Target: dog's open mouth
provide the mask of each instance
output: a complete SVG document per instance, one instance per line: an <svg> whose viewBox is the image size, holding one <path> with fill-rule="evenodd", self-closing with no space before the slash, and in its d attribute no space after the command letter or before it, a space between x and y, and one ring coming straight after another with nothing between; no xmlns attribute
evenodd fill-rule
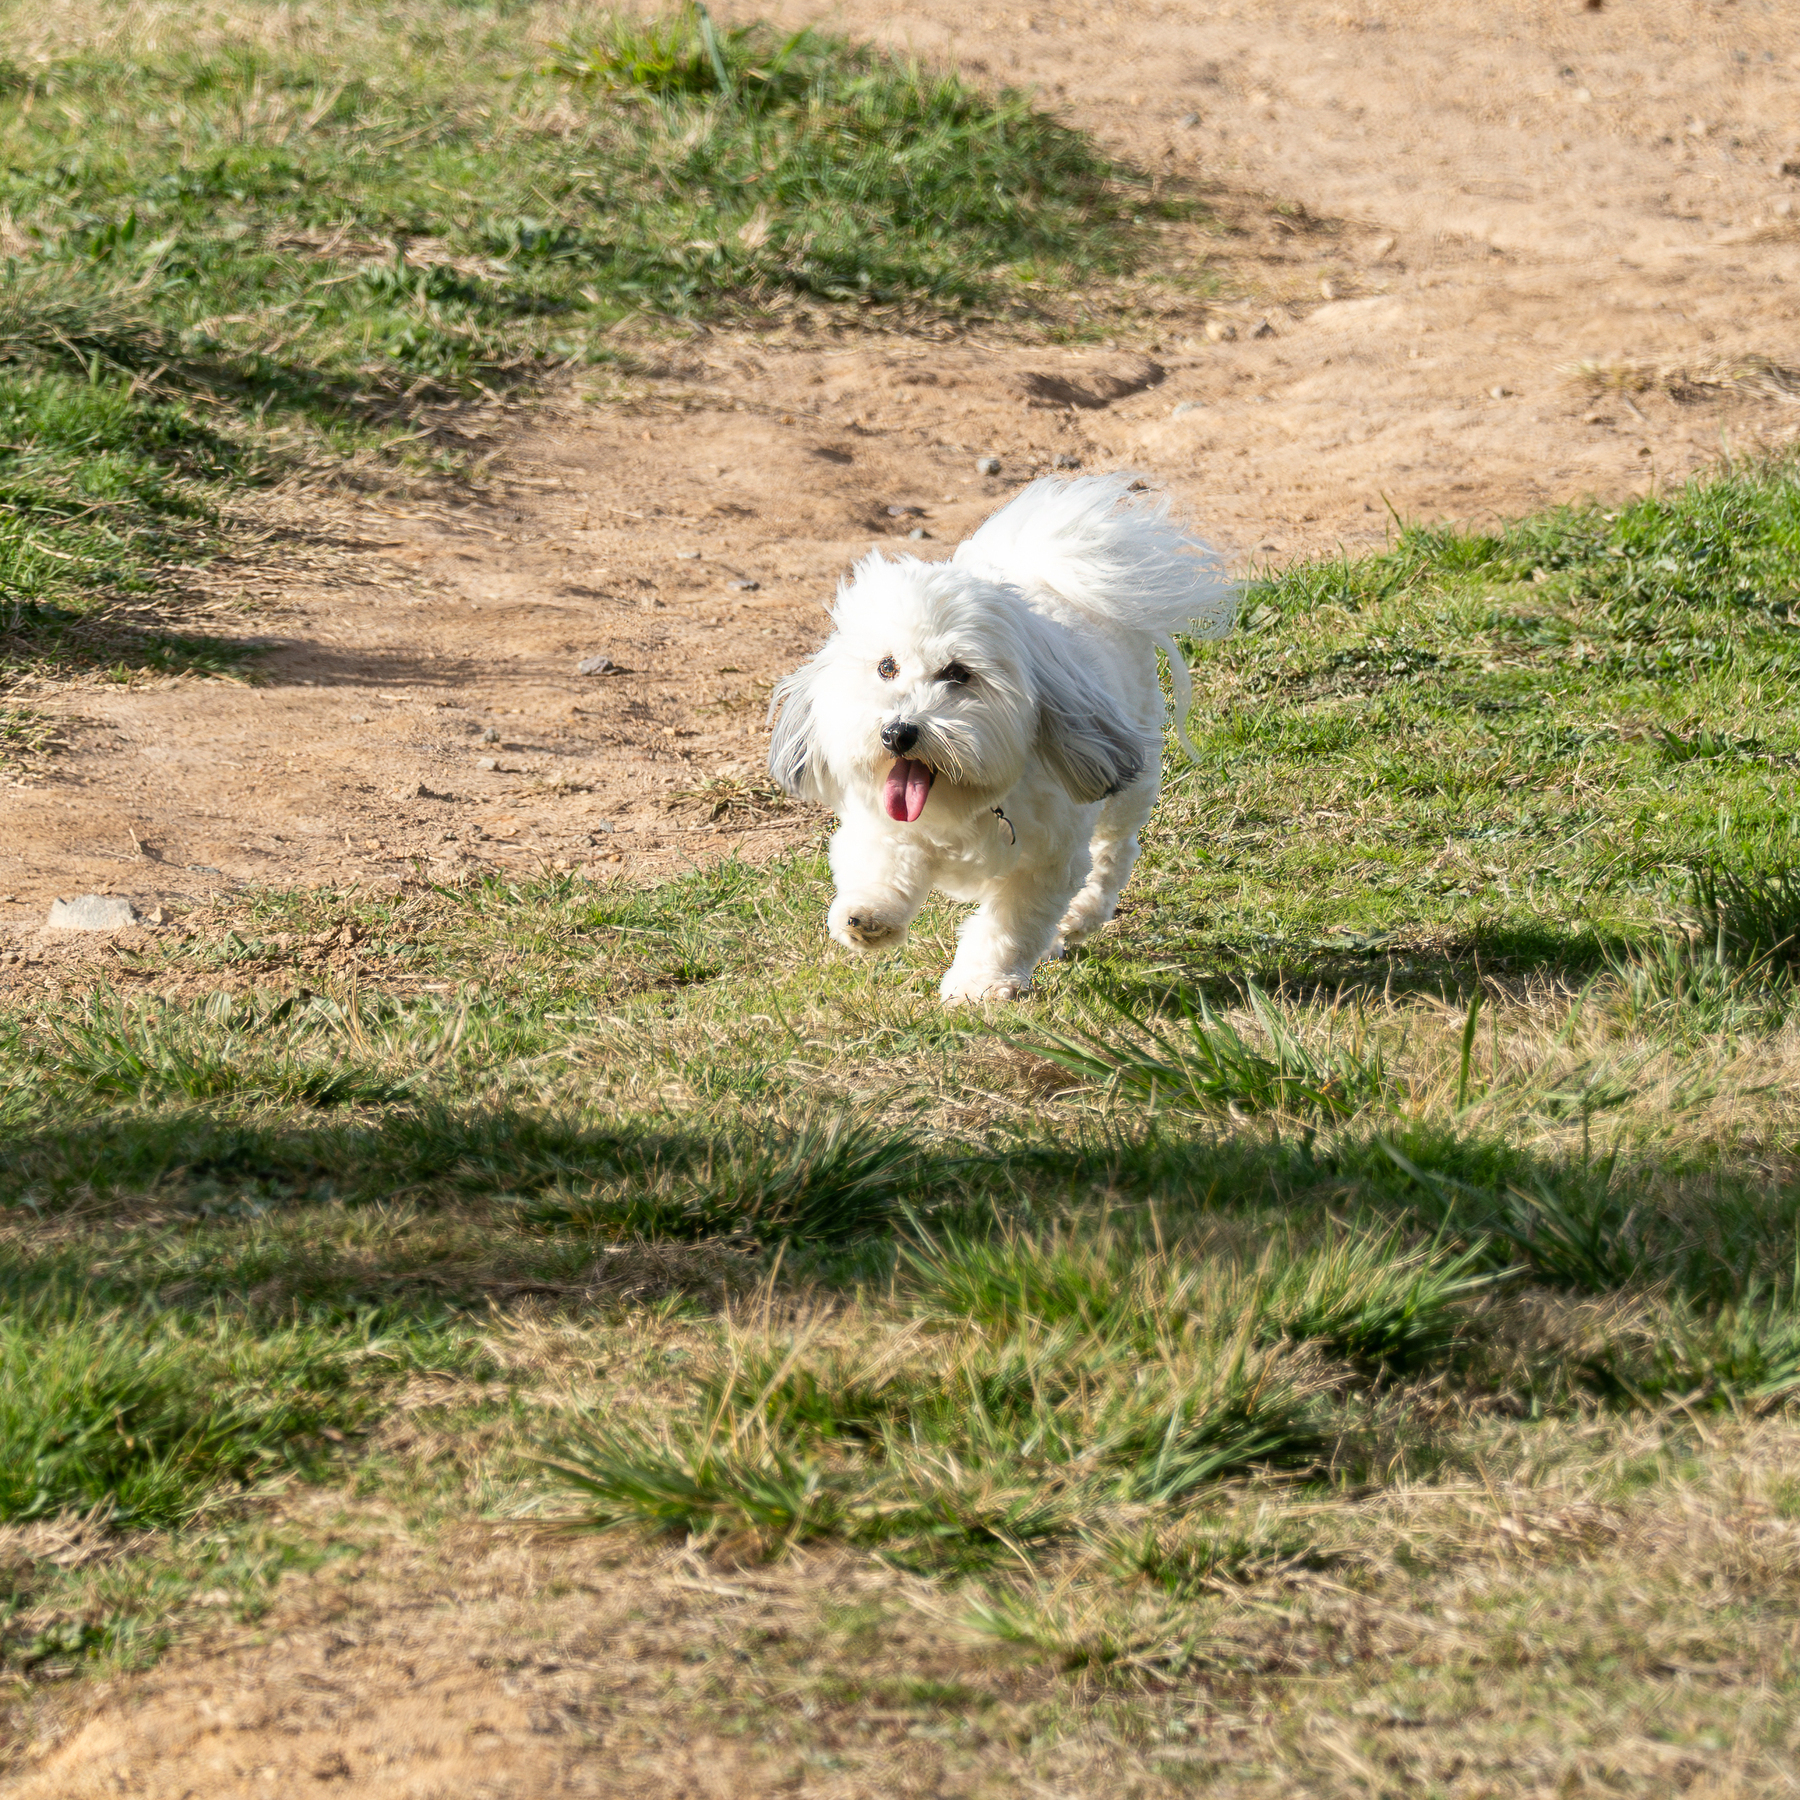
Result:
<svg viewBox="0 0 1800 1800"><path fill-rule="evenodd" d="M884 804L889 817L900 822L916 822L923 812L934 777L934 771L921 761L903 758L895 762L887 778L884 791Z"/></svg>

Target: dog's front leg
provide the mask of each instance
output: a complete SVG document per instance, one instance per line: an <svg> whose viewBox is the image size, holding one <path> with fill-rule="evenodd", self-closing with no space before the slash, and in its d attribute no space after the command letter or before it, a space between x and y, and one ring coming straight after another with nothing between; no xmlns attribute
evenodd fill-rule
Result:
<svg viewBox="0 0 1800 1800"><path fill-rule="evenodd" d="M831 841L830 860L837 892L827 920L831 936L851 949L863 952L885 952L898 949L932 889L931 857L919 847L900 842L878 829L870 830L848 820Z"/></svg>
<svg viewBox="0 0 1800 1800"><path fill-rule="evenodd" d="M956 956L939 989L944 1003L986 999L1013 999L1027 991L1034 971L1052 946L1058 924L1079 877L1049 882L1042 867L1019 868L962 924Z"/></svg>

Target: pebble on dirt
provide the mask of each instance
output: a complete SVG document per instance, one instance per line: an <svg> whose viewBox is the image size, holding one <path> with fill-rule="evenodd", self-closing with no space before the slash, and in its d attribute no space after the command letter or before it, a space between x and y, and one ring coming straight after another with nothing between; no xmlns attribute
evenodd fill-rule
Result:
<svg viewBox="0 0 1800 1800"><path fill-rule="evenodd" d="M601 654L584 659L577 664L577 673L592 676L623 672L610 656ZM484 734L484 739L490 734Z"/></svg>
<svg viewBox="0 0 1800 1800"><path fill-rule="evenodd" d="M998 475L1001 471L1001 461L996 457L988 456L977 459L975 467L978 474L990 476Z"/></svg>
<svg viewBox="0 0 1800 1800"><path fill-rule="evenodd" d="M759 589L761 584L753 579L744 578L732 580L726 584L731 589L742 591L754 591Z"/></svg>
<svg viewBox="0 0 1800 1800"><path fill-rule="evenodd" d="M118 896L87 894L68 901L59 899L52 901L47 922L49 927L57 929L99 931L123 929L138 923L137 915L128 900Z"/></svg>

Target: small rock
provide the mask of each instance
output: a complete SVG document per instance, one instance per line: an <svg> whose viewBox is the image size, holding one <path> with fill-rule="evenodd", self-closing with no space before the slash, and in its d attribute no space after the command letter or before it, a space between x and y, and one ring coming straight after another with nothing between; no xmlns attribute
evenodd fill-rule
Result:
<svg viewBox="0 0 1800 1800"><path fill-rule="evenodd" d="M1204 334L1208 341L1216 343L1236 341L1237 333L1235 326L1225 320L1211 320L1205 325Z"/></svg>
<svg viewBox="0 0 1800 1800"><path fill-rule="evenodd" d="M996 457L988 456L977 459L975 466L977 473L986 476L997 476L1001 471L1001 461Z"/></svg>
<svg viewBox="0 0 1800 1800"><path fill-rule="evenodd" d="M367 722L367 715L360 713L353 713L348 716L348 722L359 724Z"/></svg>
<svg viewBox="0 0 1800 1800"><path fill-rule="evenodd" d="M931 535L928 531L922 528L915 528L907 534L909 539L914 541L930 539Z"/></svg>
<svg viewBox="0 0 1800 1800"><path fill-rule="evenodd" d="M1503 385L1496 384L1489 391L1490 398L1501 399L1511 397L1512 391Z"/></svg>
<svg viewBox="0 0 1800 1800"><path fill-rule="evenodd" d="M699 550L675 552L675 560L699 560L702 554Z"/></svg>
<svg viewBox="0 0 1800 1800"><path fill-rule="evenodd" d="M1172 407L1171 417L1181 417L1201 409L1201 403L1194 401L1183 401Z"/></svg>
<svg viewBox="0 0 1800 1800"><path fill-rule="evenodd" d="M924 517L924 508L913 505L896 505L887 506L886 511L888 516L896 518L913 517Z"/></svg>
<svg viewBox="0 0 1800 1800"><path fill-rule="evenodd" d="M1052 466L1059 469L1079 469L1082 465L1082 458L1066 453L1058 453L1052 460Z"/></svg>
<svg viewBox="0 0 1800 1800"><path fill-rule="evenodd" d="M1370 246L1369 253L1372 260L1378 261L1389 255L1396 247L1397 239L1390 235L1381 238Z"/></svg>
<svg viewBox="0 0 1800 1800"><path fill-rule="evenodd" d="M498 763L496 758L489 756L483 756L476 759L475 766L479 769L492 771L498 768Z"/></svg>
<svg viewBox="0 0 1800 1800"><path fill-rule="evenodd" d="M1190 129L1198 126L1201 122L1201 115L1196 112L1190 112L1180 117L1179 126Z"/></svg>
<svg viewBox="0 0 1800 1800"><path fill-rule="evenodd" d="M609 655L600 654L581 660L577 665L577 672L584 675L600 676L625 672ZM483 741L496 741L498 734L490 731L483 734Z"/></svg>
<svg viewBox="0 0 1800 1800"><path fill-rule="evenodd" d="M1335 284L1329 279L1323 279L1320 283L1320 289L1321 297L1327 301L1335 300L1338 296L1338 290Z"/></svg>
<svg viewBox="0 0 1800 1800"><path fill-rule="evenodd" d="M105 931L122 929L138 923L137 915L128 900L117 896L90 894L67 901L59 899L52 902L47 922L50 928L72 930Z"/></svg>
<svg viewBox="0 0 1800 1800"><path fill-rule="evenodd" d="M1263 339L1275 337L1277 334L1272 324L1265 318L1255 328L1250 334L1253 339Z"/></svg>
<svg viewBox="0 0 1800 1800"><path fill-rule="evenodd" d="M761 584L755 580L746 578L732 579L727 584L728 588L740 591L755 591L759 589Z"/></svg>
<svg viewBox="0 0 1800 1800"><path fill-rule="evenodd" d="M496 728L490 726L483 729L479 735L479 741L486 743L494 743L499 741L499 734Z"/></svg>

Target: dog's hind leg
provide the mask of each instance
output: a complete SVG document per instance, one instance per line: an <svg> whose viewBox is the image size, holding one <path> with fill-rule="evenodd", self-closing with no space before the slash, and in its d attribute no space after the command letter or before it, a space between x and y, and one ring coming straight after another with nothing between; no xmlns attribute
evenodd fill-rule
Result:
<svg viewBox="0 0 1800 1800"><path fill-rule="evenodd" d="M1094 935L1114 916L1119 898L1140 853L1139 834L1151 813L1159 791L1159 772L1152 770L1142 779L1102 803L1090 845L1090 868L1086 879L1064 913L1058 930L1056 950L1075 947Z"/></svg>

